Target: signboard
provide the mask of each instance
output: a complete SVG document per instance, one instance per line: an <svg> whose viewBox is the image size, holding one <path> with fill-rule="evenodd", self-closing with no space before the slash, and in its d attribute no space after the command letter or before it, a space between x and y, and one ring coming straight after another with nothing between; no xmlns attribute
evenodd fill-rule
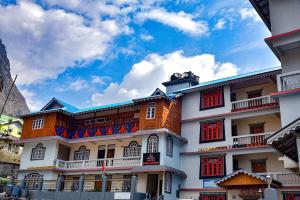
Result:
<svg viewBox="0 0 300 200"><path fill-rule="evenodd" d="M159 165L160 163L160 154L159 152L157 153L144 153L143 156L143 165Z"/></svg>
<svg viewBox="0 0 300 200"><path fill-rule="evenodd" d="M129 200L130 198L130 192L115 192L114 195L114 199L117 200Z"/></svg>
<svg viewBox="0 0 300 200"><path fill-rule="evenodd" d="M215 182L216 181L218 180L216 179L211 179L209 180L203 180L203 188L218 188L218 187Z"/></svg>

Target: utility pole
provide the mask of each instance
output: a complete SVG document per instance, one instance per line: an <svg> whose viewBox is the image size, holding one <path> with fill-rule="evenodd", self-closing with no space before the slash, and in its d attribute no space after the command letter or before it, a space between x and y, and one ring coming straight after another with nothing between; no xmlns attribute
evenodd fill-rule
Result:
<svg viewBox="0 0 300 200"><path fill-rule="evenodd" d="M15 85L16 80L18 76L19 75L16 75L12 84L10 88L7 96L3 105L0 113L0 118L2 115L2 114L4 111L5 106L9 98L9 97L14 85Z"/></svg>

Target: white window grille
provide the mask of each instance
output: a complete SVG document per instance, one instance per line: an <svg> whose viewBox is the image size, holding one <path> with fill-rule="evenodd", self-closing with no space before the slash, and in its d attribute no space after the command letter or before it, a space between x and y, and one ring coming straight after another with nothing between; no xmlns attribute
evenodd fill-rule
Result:
<svg viewBox="0 0 300 200"><path fill-rule="evenodd" d="M90 149L89 151L85 146L81 146L78 151L75 151L74 154L74 160L89 160L90 153Z"/></svg>
<svg viewBox="0 0 300 200"><path fill-rule="evenodd" d="M38 129L42 129L44 126L44 119L42 118L38 119L33 120L32 127L33 130Z"/></svg>
<svg viewBox="0 0 300 200"><path fill-rule="evenodd" d="M150 135L148 139L147 152L150 153L154 153L158 152L159 139L157 135L151 135L151 137Z"/></svg>
<svg viewBox="0 0 300 200"><path fill-rule="evenodd" d="M166 145L166 155L172 157L173 155L173 138L171 136L167 136Z"/></svg>
<svg viewBox="0 0 300 200"><path fill-rule="evenodd" d="M152 105L148 105L147 110L146 117L147 119L151 119L155 118L155 114L156 110L155 105L151 104Z"/></svg>
<svg viewBox="0 0 300 200"><path fill-rule="evenodd" d="M165 182L164 189L166 193L171 193L172 191L172 174L170 172L166 172L165 175Z"/></svg>
<svg viewBox="0 0 300 200"><path fill-rule="evenodd" d="M46 147L42 147L44 146L40 143L38 144L37 144L35 148L32 149L31 158L31 160L44 160L45 153Z"/></svg>
<svg viewBox="0 0 300 200"><path fill-rule="evenodd" d="M136 141L131 141L127 148L126 146L124 149L124 157L131 157L140 156L141 154L141 145L140 147Z"/></svg>

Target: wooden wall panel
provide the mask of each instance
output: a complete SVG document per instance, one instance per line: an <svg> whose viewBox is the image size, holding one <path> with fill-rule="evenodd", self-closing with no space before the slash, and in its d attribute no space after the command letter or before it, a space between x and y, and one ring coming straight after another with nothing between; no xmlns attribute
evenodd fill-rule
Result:
<svg viewBox="0 0 300 200"><path fill-rule="evenodd" d="M50 136L55 136L55 132L56 118L57 114L55 113L51 113L46 115L41 115L30 117L28 117L24 118L24 122L22 130L21 139L25 139L32 138ZM33 120L38 119L40 118L44 118L44 126L42 129L38 129L32 130L32 126Z"/></svg>
<svg viewBox="0 0 300 200"><path fill-rule="evenodd" d="M178 134L182 133L181 132L181 99L179 98L175 101L177 102L166 102L164 105L163 113L164 127Z"/></svg>
<svg viewBox="0 0 300 200"><path fill-rule="evenodd" d="M164 127L163 126L163 113L164 101L162 100L158 100L155 102L156 108L155 118L153 119L146 119L147 105L150 103L155 103L153 102L143 102L141 103L139 127L140 130L156 129Z"/></svg>

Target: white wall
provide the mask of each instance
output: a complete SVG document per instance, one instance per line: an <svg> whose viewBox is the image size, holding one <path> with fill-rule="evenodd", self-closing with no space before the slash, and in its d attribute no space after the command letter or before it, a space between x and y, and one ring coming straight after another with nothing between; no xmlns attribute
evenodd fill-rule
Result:
<svg viewBox="0 0 300 200"><path fill-rule="evenodd" d="M280 104L281 120L282 125L283 127L300 117L300 94L292 94L294 95L285 96L281 96L279 100Z"/></svg>
<svg viewBox="0 0 300 200"><path fill-rule="evenodd" d="M299 29L300 25L300 11L299 13L300 8L300 4L299 0L269 0L270 15L271 21L272 30L272 34L275 35L291 31L297 29Z"/></svg>
<svg viewBox="0 0 300 200"><path fill-rule="evenodd" d="M58 148L57 149L58 143L54 140L50 140L52 141L34 142L30 143L26 143L24 144L24 148L22 153L21 160L20 169L26 169L30 167L35 167L52 166L54 165L54 161L57 156L57 152ZM33 148L35 148L38 143L42 143L44 148L45 146L46 148L44 160L31 160L31 153Z"/></svg>
<svg viewBox="0 0 300 200"><path fill-rule="evenodd" d="M200 92L196 92L184 95L182 101L182 120L187 119L201 117L226 113L230 112L231 111L230 94L230 88L231 87L228 86L224 87L224 107L217 108L200 111Z"/></svg>

